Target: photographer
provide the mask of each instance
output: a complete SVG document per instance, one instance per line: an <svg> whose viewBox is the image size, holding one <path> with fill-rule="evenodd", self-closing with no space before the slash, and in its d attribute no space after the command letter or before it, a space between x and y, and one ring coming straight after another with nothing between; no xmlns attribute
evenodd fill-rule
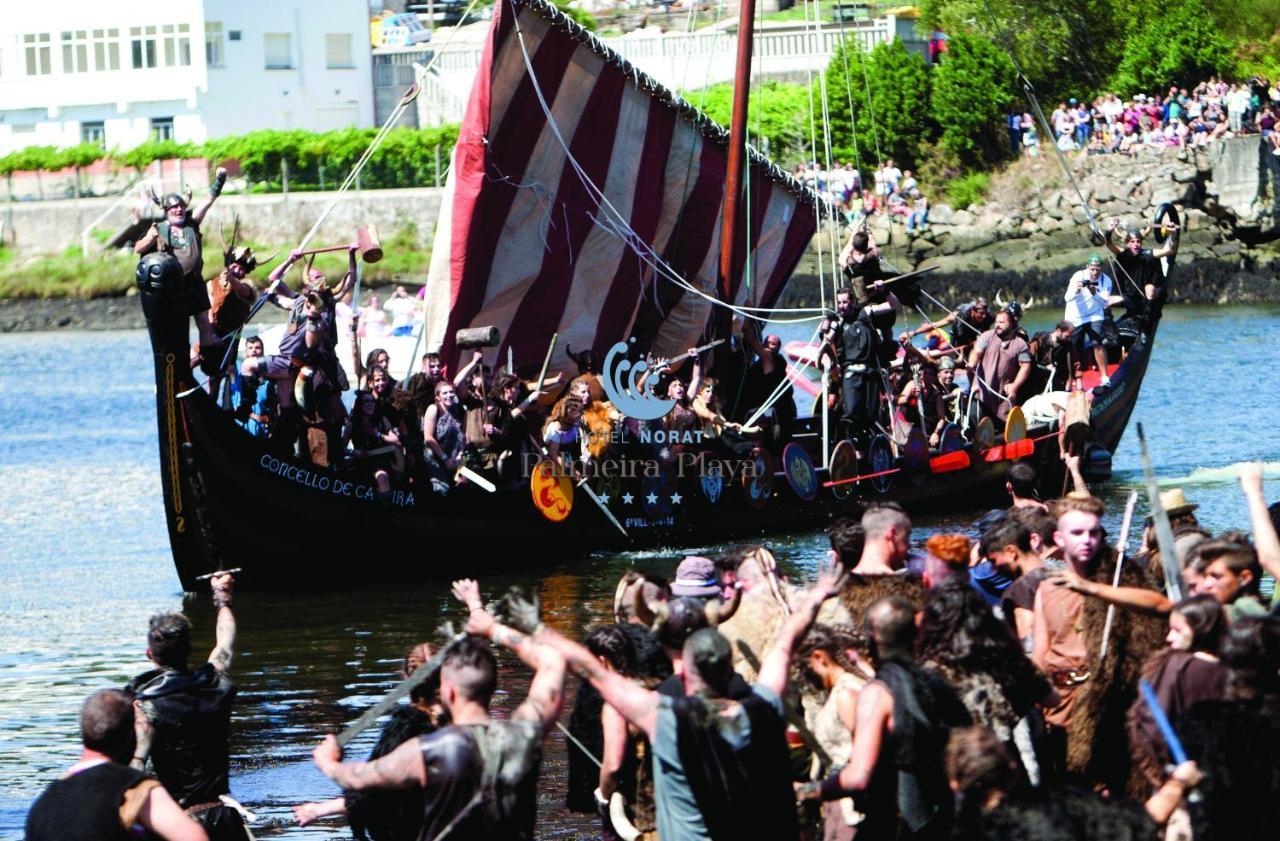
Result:
<svg viewBox="0 0 1280 841"><path fill-rule="evenodd" d="M1064 316L1074 327L1082 359L1090 347L1101 378L1100 385L1109 385L1105 332L1108 318L1107 307L1123 301L1122 297L1114 294L1114 284L1110 276L1102 271L1102 259L1095 255L1090 257L1085 268L1074 273L1070 278L1064 298L1066 305Z"/></svg>

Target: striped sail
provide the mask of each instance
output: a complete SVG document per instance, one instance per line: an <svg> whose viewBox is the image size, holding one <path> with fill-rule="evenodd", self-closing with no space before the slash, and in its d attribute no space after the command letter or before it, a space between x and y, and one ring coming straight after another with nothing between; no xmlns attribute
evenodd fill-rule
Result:
<svg viewBox="0 0 1280 841"><path fill-rule="evenodd" d="M509 344L519 369L537 368L555 332L561 336L551 369L574 371L565 349L593 349L601 357L614 342L634 337L640 349L671 357L705 337L714 308L727 157L727 133L627 63L543 0L499 0L453 157L428 276L425 347L440 349L447 365L459 363L453 335L462 327L496 325L504 337L495 359L505 360ZM741 306L772 307L816 229L814 195L761 157L753 155L742 231L747 244L735 256L731 299Z"/></svg>

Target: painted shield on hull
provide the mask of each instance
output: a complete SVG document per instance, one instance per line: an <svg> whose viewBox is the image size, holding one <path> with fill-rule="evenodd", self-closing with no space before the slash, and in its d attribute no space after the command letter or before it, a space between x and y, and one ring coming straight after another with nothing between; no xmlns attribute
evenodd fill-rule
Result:
<svg viewBox="0 0 1280 841"><path fill-rule="evenodd" d="M957 451L963 449L966 443L963 433L959 425L952 423L948 423L943 429L940 439L939 451L944 454Z"/></svg>
<svg viewBox="0 0 1280 841"><path fill-rule="evenodd" d="M1027 425L1023 411L1020 407L1013 407L1007 416L1004 430L1005 442L1011 443L1025 439L1027 435Z"/></svg>
<svg viewBox="0 0 1280 841"><path fill-rule="evenodd" d="M927 438L919 427L913 426L902 449L903 463L903 470L913 484L920 484L929 473L929 463L930 451Z"/></svg>
<svg viewBox="0 0 1280 841"><path fill-rule="evenodd" d="M832 452L830 463L830 479L837 482L854 478L858 473L857 453L850 441L840 441ZM854 493L857 482L846 482L842 484L832 485L831 489L835 497L842 500L848 498Z"/></svg>
<svg viewBox="0 0 1280 841"><path fill-rule="evenodd" d="M552 459L543 459L533 470L530 480L531 492L534 504L542 515L552 522L561 522L570 515L573 505L574 489L572 481Z"/></svg>
<svg viewBox="0 0 1280 841"><path fill-rule="evenodd" d="M793 491L802 499L806 501L811 501L816 497L818 488L818 480L816 471L810 456L799 443L793 442L784 447L783 458L784 474Z"/></svg>
<svg viewBox="0 0 1280 841"><path fill-rule="evenodd" d="M765 507L770 500L773 490L775 467L774 459L768 451L757 446L751 452L750 458L752 459L754 476L751 472L744 472L742 479L745 495L748 503L751 507L759 509Z"/></svg>
<svg viewBox="0 0 1280 841"><path fill-rule="evenodd" d="M895 459L889 438L883 434L879 434L873 440L869 448L868 461L868 468L873 477L870 481L877 493L886 494L891 488L893 484L894 473L884 473L893 469Z"/></svg>
<svg viewBox="0 0 1280 841"><path fill-rule="evenodd" d="M721 461L703 453L699 459L698 464L697 480L699 489L703 498L711 508L719 508L726 495L726 487L727 483Z"/></svg>
<svg viewBox="0 0 1280 841"><path fill-rule="evenodd" d="M996 442L996 437L994 424L989 417L983 417L978 423L974 430L974 443L976 448L980 451L988 450L994 446Z"/></svg>

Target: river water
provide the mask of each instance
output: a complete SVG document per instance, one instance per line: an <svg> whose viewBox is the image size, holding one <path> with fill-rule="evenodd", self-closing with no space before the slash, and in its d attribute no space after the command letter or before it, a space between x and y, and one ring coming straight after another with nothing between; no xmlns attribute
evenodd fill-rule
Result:
<svg viewBox="0 0 1280 841"><path fill-rule="evenodd" d="M99 687L120 685L144 668L146 618L154 612L186 609L193 618L198 655L211 647L213 610L207 599L184 601L169 555L159 484L151 364L145 332L0 334L0 839L20 838L27 808L46 783L78 756L77 713L84 696ZM321 734L338 730L393 685L402 655L417 640L433 638L442 619L464 620L443 582L383 587L362 582L355 562L348 579L328 582L334 595L242 594L235 603L240 630L232 673L240 689L232 733L232 793L261 816L259 836L303 839L350 837L340 824L303 829L285 826L289 805L338 793L310 763L309 752ZM1267 462L1271 499L1280 497L1280 445L1271 416L1280 399L1274 342L1280 307L1169 308L1133 420L1144 422L1162 484L1183 486L1210 528L1248 528L1231 465L1252 458ZM577 635L607 617L617 576L632 566L671 575L680 551L580 558L533 554L527 572L484 579L486 593L517 583L539 588L550 623ZM562 809L566 741L555 732L548 739L540 792L539 837L570 838L591 836L594 821ZM1124 494L1141 482L1135 435L1131 427L1116 455L1114 480L1097 490L1112 504L1108 524L1115 535ZM796 577L811 573L827 544L821 534L779 536L770 542L784 571ZM505 657L495 710L501 715L521 700L528 675ZM966 528L979 512L967 511L921 521L913 539L918 544L935 531ZM371 541L369 551L424 551L392 541ZM353 744L350 756L364 756L372 745L373 733ZM1053 320L1055 313L1032 311L1029 326ZM791 330L783 338L807 338L807 331ZM458 575L467 574L466 560L458 558Z"/></svg>

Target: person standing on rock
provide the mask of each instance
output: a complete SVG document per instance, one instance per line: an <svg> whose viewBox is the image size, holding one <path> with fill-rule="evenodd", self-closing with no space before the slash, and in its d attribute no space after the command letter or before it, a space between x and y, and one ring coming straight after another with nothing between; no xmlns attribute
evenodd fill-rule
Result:
<svg viewBox="0 0 1280 841"><path fill-rule="evenodd" d="M154 252L171 253L180 261L184 274L184 285L191 315L195 317L202 346L214 346L218 341L209 318L210 302L202 271L203 266L201 224L225 185L228 171L219 166L209 190L208 198L192 210L188 209L191 197L190 189L185 197L177 192L164 195L163 200L150 191L151 200L165 213L165 220L152 225L147 234L135 243L135 252L140 256Z"/></svg>
<svg viewBox="0 0 1280 841"><path fill-rule="evenodd" d="M1133 227L1126 231L1124 248L1112 241L1112 236L1120 221L1113 217L1106 228L1106 246L1115 257L1123 301L1127 309L1125 319L1134 323L1145 332L1158 314L1166 298L1165 279L1161 259L1175 256L1178 247L1179 230L1175 227L1163 245L1154 250L1142 248L1144 231Z"/></svg>

